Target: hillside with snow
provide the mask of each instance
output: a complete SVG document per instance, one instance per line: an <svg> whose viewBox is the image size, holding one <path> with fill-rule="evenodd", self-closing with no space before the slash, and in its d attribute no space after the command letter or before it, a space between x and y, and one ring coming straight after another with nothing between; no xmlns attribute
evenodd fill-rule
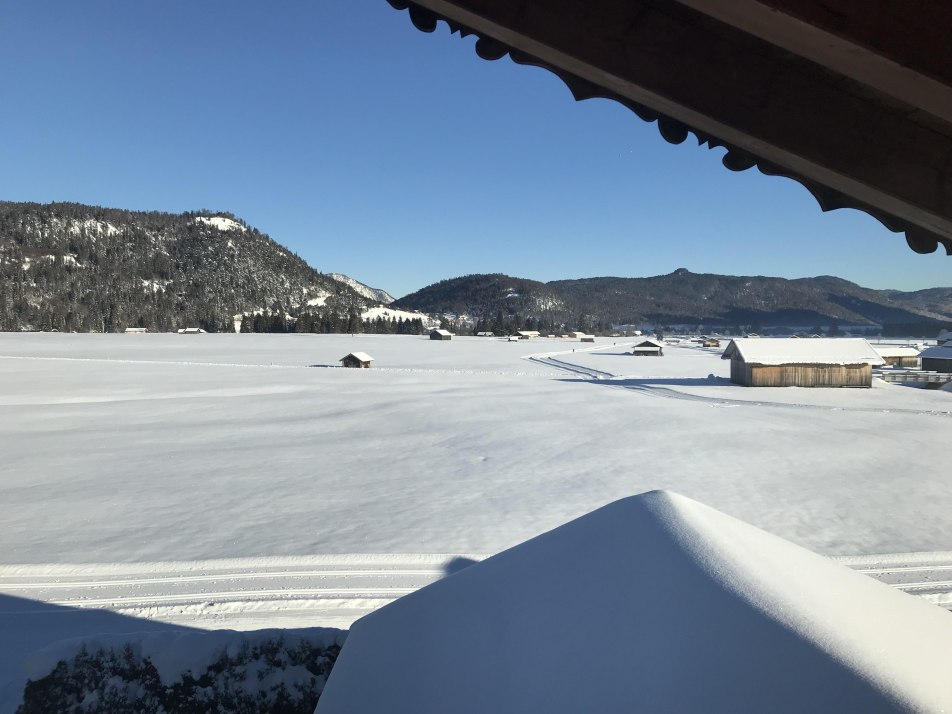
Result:
<svg viewBox="0 0 952 714"><path fill-rule="evenodd" d="M338 273L329 273L328 276L348 286L359 294L383 305L388 305L395 301L394 297L384 290L376 288L372 288L346 275Z"/></svg>
<svg viewBox="0 0 952 714"><path fill-rule="evenodd" d="M209 331L231 331L243 315L258 319L257 328L287 330L301 314L319 331L344 331L351 316L378 304L376 300L310 267L305 261L261 232L228 214L137 212L67 203L45 204L0 202L0 330L39 330L117 332L129 327L145 327L154 331L170 331L181 327L200 326Z"/></svg>

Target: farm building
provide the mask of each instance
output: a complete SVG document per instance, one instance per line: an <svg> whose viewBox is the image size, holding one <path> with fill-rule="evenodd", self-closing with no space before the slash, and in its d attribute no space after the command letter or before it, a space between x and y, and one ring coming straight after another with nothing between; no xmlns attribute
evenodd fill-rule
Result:
<svg viewBox="0 0 952 714"><path fill-rule="evenodd" d="M632 354L636 356L663 356L663 344L653 339L647 339L634 346Z"/></svg>
<svg viewBox="0 0 952 714"><path fill-rule="evenodd" d="M595 339L594 335L583 335L580 337L580 341L583 342L594 343Z"/></svg>
<svg viewBox="0 0 952 714"><path fill-rule="evenodd" d="M952 341L943 344L927 348L920 353L921 365L923 370L940 372L945 373L952 373Z"/></svg>
<svg viewBox="0 0 952 714"><path fill-rule="evenodd" d="M432 340L451 340L453 336L452 332L442 329L435 329L430 332L429 338Z"/></svg>
<svg viewBox="0 0 952 714"><path fill-rule="evenodd" d="M813 387L870 387L872 383L872 365L883 365L883 360L863 338L825 338L806 340L737 338L731 341L721 358L731 360L731 382L745 386L777 387L788 386Z"/></svg>
<svg viewBox="0 0 952 714"><path fill-rule="evenodd" d="M196 327L189 327L187 328L181 328L177 330L177 334L185 334L189 335L198 334L206 334L206 331L204 329Z"/></svg>
<svg viewBox="0 0 952 714"><path fill-rule="evenodd" d="M522 330L515 333L522 339L527 339L540 337L540 332L538 331Z"/></svg>
<svg viewBox="0 0 952 714"><path fill-rule="evenodd" d="M339 360L343 368L369 368L374 360L371 356L364 352L352 352Z"/></svg>
<svg viewBox="0 0 952 714"><path fill-rule="evenodd" d="M147 334L147 328L143 327L127 327L124 331L125 334Z"/></svg>
<svg viewBox="0 0 952 714"><path fill-rule="evenodd" d="M919 351L916 347L905 346L875 345L873 348L876 352L884 361L887 366L891 366L907 368L918 368L919 364Z"/></svg>
<svg viewBox="0 0 952 714"><path fill-rule="evenodd" d="M701 341L701 346L706 347L720 347L720 341L715 338L706 338Z"/></svg>
<svg viewBox="0 0 952 714"><path fill-rule="evenodd" d="M490 331L481 331L476 333L476 336L481 337L493 337L494 333Z"/></svg>

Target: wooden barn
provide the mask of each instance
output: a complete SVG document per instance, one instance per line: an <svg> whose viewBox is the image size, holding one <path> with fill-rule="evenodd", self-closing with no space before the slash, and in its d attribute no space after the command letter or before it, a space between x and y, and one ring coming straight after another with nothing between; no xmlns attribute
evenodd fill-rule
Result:
<svg viewBox="0 0 952 714"><path fill-rule="evenodd" d="M889 366L905 368L919 368L919 351L916 347L905 346L875 345L873 348L876 352L884 361L885 365Z"/></svg>
<svg viewBox="0 0 952 714"><path fill-rule="evenodd" d="M663 344L653 339L647 339L635 345L634 345L632 353L635 356L663 356Z"/></svg>
<svg viewBox="0 0 952 714"><path fill-rule="evenodd" d="M430 332L429 337L432 340L452 340L453 334L447 330L441 329L435 329Z"/></svg>
<svg viewBox="0 0 952 714"><path fill-rule="evenodd" d="M339 360L343 368L370 368L371 364L374 360L371 356L364 352L352 352Z"/></svg>
<svg viewBox="0 0 952 714"><path fill-rule="evenodd" d="M701 347L720 347L720 340L713 338L706 338L701 341Z"/></svg>
<svg viewBox="0 0 952 714"><path fill-rule="evenodd" d="M928 371L934 371L944 373L952 373L952 341L943 344L927 348L920 353L921 365L922 369Z"/></svg>
<svg viewBox="0 0 952 714"><path fill-rule="evenodd" d="M866 340L857 338L824 338L808 340L740 338L731 341L721 358L731 360L731 382L742 386L777 387L795 386L806 387L870 387L872 383L872 365L882 365L883 361Z"/></svg>

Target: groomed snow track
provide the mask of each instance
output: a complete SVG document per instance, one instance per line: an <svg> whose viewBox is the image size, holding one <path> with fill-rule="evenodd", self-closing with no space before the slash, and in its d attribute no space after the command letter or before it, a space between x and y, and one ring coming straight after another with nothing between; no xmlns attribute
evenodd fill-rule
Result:
<svg viewBox="0 0 952 714"><path fill-rule="evenodd" d="M285 559L244 559L196 562L83 565L0 565L0 593L37 603L36 611L25 603L22 609L0 613L0 631L5 627L3 619L36 613L45 604L65 607L64 612L97 608L130 616L204 628L254 629L259 627L348 626L352 621L483 557L436 555L343 555ZM896 588L952 610L952 552L839 557L834 560Z"/></svg>

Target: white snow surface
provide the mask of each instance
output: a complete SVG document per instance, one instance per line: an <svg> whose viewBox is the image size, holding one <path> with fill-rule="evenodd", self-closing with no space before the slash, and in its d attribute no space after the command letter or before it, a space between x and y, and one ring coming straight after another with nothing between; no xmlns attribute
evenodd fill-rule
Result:
<svg viewBox="0 0 952 714"><path fill-rule="evenodd" d="M355 623L319 702L316 714L347 712L559 713L656 711L763 712L798 714L805 712L947 711L952 704L952 615L740 521L676 494L656 491L614 503L413 593Z"/></svg>
<svg viewBox="0 0 952 714"><path fill-rule="evenodd" d="M404 320L421 319L425 327L434 321L429 316L424 313L396 309L383 306L376 306L365 311L361 314L362 320L373 320L379 317L390 320L394 320L402 318Z"/></svg>
<svg viewBox="0 0 952 714"><path fill-rule="evenodd" d="M831 364L838 365L861 364L882 365L883 360L866 340L861 338L823 338L801 339L779 338L734 338L724 352L724 358L728 360L736 351L747 364L773 365L794 364Z"/></svg>
<svg viewBox="0 0 952 714"><path fill-rule="evenodd" d="M630 355L632 341L601 338L593 345L538 339L513 342L471 336L438 343L424 336L207 334L187 341L176 335L0 334L0 552L4 563L130 562L352 553L494 553L615 499L657 487L676 490L826 555L949 550L952 527L952 482L946 473L952 394L880 383L867 390L747 388L729 384L729 365L716 351L690 345L666 347L665 356L648 360ZM337 370L339 357L357 350L374 356L373 370Z"/></svg>
<svg viewBox="0 0 952 714"><path fill-rule="evenodd" d="M202 216L198 216L193 220L197 223L209 225L222 231L230 231L235 230L243 232L247 230L245 226L234 220L223 216L214 216L210 217Z"/></svg>

